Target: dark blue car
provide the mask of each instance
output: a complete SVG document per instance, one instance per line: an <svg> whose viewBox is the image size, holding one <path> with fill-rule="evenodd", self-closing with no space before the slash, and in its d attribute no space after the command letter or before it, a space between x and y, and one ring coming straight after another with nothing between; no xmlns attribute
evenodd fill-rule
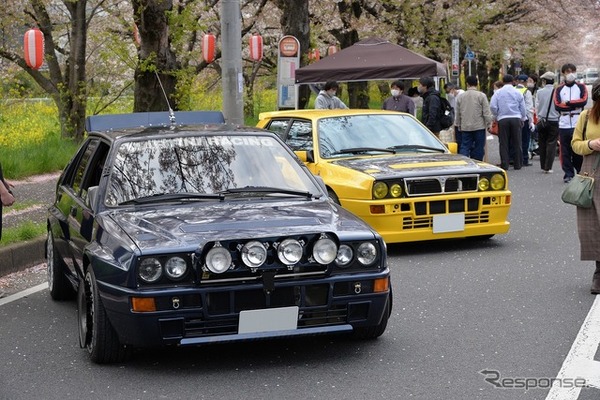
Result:
<svg viewBox="0 0 600 400"><path fill-rule="evenodd" d="M161 116L149 113L129 116L104 117L88 123L88 137L59 178L55 202L49 210L47 248L49 289L53 300L77 297L80 346L87 349L93 362L102 363L125 361L134 347L179 346L250 339L347 332L362 338L375 338L384 333L392 306L392 292L384 242L380 236L362 221L329 200L322 181L310 173L289 148L270 132L248 127L233 127L223 123L179 125L177 112L165 125L147 120ZM125 128L140 123L140 117L145 123L143 127Z"/></svg>

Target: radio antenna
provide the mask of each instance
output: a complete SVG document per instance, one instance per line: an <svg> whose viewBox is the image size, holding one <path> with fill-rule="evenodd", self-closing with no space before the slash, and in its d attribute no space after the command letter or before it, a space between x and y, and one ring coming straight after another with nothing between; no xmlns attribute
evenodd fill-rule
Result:
<svg viewBox="0 0 600 400"><path fill-rule="evenodd" d="M158 74L156 70L155 69L155 74L159 83L161 89L165 98L169 111L169 118L171 125L175 124L176 120L175 115L172 108L171 107L167 96L161 81Z"/></svg>

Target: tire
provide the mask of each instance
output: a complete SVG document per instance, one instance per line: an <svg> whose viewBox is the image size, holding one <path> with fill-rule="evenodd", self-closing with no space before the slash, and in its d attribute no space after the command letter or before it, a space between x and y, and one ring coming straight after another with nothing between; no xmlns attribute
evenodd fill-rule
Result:
<svg viewBox="0 0 600 400"><path fill-rule="evenodd" d="M381 321L378 325L372 326L363 327L355 328L353 335L356 339L366 340L375 339L382 335L386 329L389 318L391 313L392 291L390 290L386 305L385 311Z"/></svg>
<svg viewBox="0 0 600 400"><path fill-rule="evenodd" d="M131 348L120 343L118 337L107 316L99 294L96 280L92 269L90 266L86 273L84 281L80 282L77 299L78 307L78 316L79 338L80 346L87 349L91 360L95 363L100 364L112 363L125 361L131 356Z"/></svg>
<svg viewBox="0 0 600 400"><path fill-rule="evenodd" d="M47 236L46 245L47 267L47 277L50 295L53 300L69 300L75 298L75 291L69 280L65 275L66 267L63 261L57 252L52 233L49 229Z"/></svg>
<svg viewBox="0 0 600 400"><path fill-rule="evenodd" d="M341 205L341 204L338 197L332 189L329 189L327 190L329 198L335 203L339 205Z"/></svg>

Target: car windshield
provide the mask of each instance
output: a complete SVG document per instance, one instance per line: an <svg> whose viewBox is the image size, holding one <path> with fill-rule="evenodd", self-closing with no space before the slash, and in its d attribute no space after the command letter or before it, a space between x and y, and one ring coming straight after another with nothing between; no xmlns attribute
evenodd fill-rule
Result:
<svg viewBox="0 0 600 400"><path fill-rule="evenodd" d="M379 114L343 116L319 119L318 123L319 151L322 158L346 157L353 154L382 154L396 153L405 151L418 152L446 152L445 147L425 128L415 119L411 116L398 113L397 115L387 115Z"/></svg>
<svg viewBox="0 0 600 400"><path fill-rule="evenodd" d="M125 142L120 145L115 154L105 202L109 206L132 202L132 200L154 197L158 201L162 199L179 199L203 201L222 198L222 196L208 196L229 191L235 193L233 189L246 188L270 188L265 193L274 196L290 196L296 193L317 195L320 191L307 173L280 142L270 137L254 135L215 135L166 138ZM190 193L202 194L207 196L164 196L173 193L183 194Z"/></svg>

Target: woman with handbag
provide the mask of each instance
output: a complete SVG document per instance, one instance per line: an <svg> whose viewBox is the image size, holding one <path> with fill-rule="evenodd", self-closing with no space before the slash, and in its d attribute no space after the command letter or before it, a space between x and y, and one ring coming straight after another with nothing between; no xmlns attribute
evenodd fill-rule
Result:
<svg viewBox="0 0 600 400"><path fill-rule="evenodd" d="M594 103L593 107L582 112L575 127L571 144L572 148L575 153L583 156L582 171L587 171L596 181L600 183L600 168L596 168L600 160L600 79L595 81L592 87L592 99ZM578 234L580 242L581 260L595 260L595 268L591 289L591 294L600 294L600 184L594 184L592 205L588 208L577 207L577 218Z"/></svg>

